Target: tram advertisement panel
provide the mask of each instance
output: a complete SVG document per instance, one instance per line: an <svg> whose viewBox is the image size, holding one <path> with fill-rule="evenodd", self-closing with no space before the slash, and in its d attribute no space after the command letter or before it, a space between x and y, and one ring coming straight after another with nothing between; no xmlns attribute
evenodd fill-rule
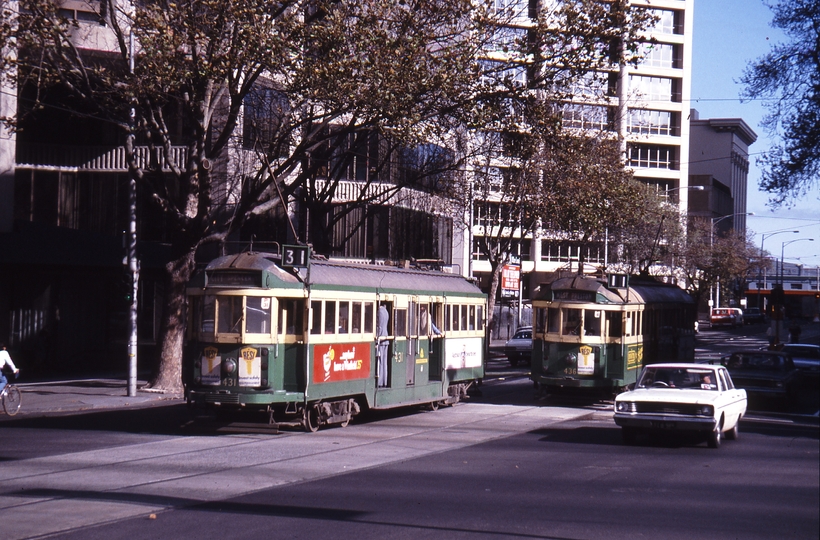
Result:
<svg viewBox="0 0 820 540"><path fill-rule="evenodd" d="M452 338L445 341L445 368L452 369L480 367L482 364L482 338Z"/></svg>
<svg viewBox="0 0 820 540"><path fill-rule="evenodd" d="M341 344L315 345L313 351L313 375L314 383L345 381L349 380L364 379L369 378L371 361L370 355L371 343L346 343Z"/></svg>
<svg viewBox="0 0 820 540"><path fill-rule="evenodd" d="M593 348L584 344L579 350L579 354L577 360L577 375L594 375L595 360L595 356Z"/></svg>
<svg viewBox="0 0 820 540"><path fill-rule="evenodd" d="M256 387L261 385L261 359L256 356L257 352L256 348L250 347L246 347L240 350L240 356L238 360L239 366L239 386L245 386Z"/></svg>
<svg viewBox="0 0 820 540"><path fill-rule="evenodd" d="M221 365L222 357L217 355L218 351L216 347L205 347L201 362L201 384L206 385L220 385Z"/></svg>
<svg viewBox="0 0 820 540"><path fill-rule="evenodd" d="M637 369L643 366L643 344L631 344L627 346L627 370Z"/></svg>

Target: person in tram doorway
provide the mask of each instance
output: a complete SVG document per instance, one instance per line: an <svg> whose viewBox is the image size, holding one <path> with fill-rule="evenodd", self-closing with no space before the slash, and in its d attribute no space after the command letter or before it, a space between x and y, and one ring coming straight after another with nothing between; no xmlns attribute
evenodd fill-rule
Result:
<svg viewBox="0 0 820 540"><path fill-rule="evenodd" d="M389 313L385 303L381 303L377 313L377 329L378 371L378 387L384 387L388 386L388 354L389 340L385 339L388 335Z"/></svg>
<svg viewBox="0 0 820 540"><path fill-rule="evenodd" d="M7 351L4 343L0 343L0 394L7 384L6 371L9 370L15 374L19 373L19 369L16 367Z"/></svg>

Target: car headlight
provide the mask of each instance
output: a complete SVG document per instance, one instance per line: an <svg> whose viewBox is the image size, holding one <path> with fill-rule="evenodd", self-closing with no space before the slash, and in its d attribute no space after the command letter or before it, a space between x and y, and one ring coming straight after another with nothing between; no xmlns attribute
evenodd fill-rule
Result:
<svg viewBox="0 0 820 540"><path fill-rule="evenodd" d="M237 366L236 360L230 358L226 358L223 363L223 368L226 373L230 374L235 373Z"/></svg>
<svg viewBox="0 0 820 540"><path fill-rule="evenodd" d="M714 410L713 406L709 405L706 405L701 407L700 414L704 416L713 416L714 414Z"/></svg>
<svg viewBox="0 0 820 540"><path fill-rule="evenodd" d="M616 411L621 412L631 412L633 409L633 403L624 401L620 401L615 403Z"/></svg>

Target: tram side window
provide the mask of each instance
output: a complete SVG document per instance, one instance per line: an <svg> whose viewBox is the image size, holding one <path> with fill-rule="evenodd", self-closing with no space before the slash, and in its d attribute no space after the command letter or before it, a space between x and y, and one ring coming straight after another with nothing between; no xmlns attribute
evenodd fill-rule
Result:
<svg viewBox="0 0 820 540"><path fill-rule="evenodd" d="M479 330L483 330L484 329L484 325L483 306L478 306L477 311L477 326Z"/></svg>
<svg viewBox="0 0 820 540"><path fill-rule="evenodd" d="M215 315L215 307L216 301L214 296L205 296L202 302L201 323L200 330L201 332L212 333L214 332Z"/></svg>
<svg viewBox="0 0 820 540"><path fill-rule="evenodd" d="M374 330L374 305L371 301L364 304L364 333L372 333Z"/></svg>
<svg viewBox="0 0 820 540"><path fill-rule="evenodd" d="M303 333L304 300L280 299L278 301L279 308L278 327L278 334L297 335Z"/></svg>
<svg viewBox="0 0 820 540"><path fill-rule="evenodd" d="M452 329L451 320L451 314L452 310L450 305L445 305L444 314L444 318L445 332L449 331Z"/></svg>
<svg viewBox="0 0 820 540"><path fill-rule="evenodd" d="M325 316L324 333L327 334L334 334L336 329L336 301L325 301L325 309L324 318Z"/></svg>
<svg viewBox="0 0 820 540"><path fill-rule="evenodd" d="M350 302L339 302L339 321L338 332L341 334L345 334L349 333L350 309Z"/></svg>
<svg viewBox="0 0 820 540"><path fill-rule="evenodd" d="M581 327L581 310L579 309L563 308L563 326L562 335L578 335Z"/></svg>
<svg viewBox="0 0 820 540"><path fill-rule="evenodd" d="M535 329L536 333L544 333L546 326L546 322L547 308L536 308L535 313Z"/></svg>
<svg viewBox="0 0 820 540"><path fill-rule="evenodd" d="M463 305L460 308L461 315L461 319L460 328L463 331L468 329L468 313L467 306Z"/></svg>
<svg viewBox="0 0 820 540"><path fill-rule="evenodd" d="M585 310L584 315L584 335L591 336L601 336L601 310Z"/></svg>
<svg viewBox="0 0 820 540"><path fill-rule="evenodd" d="M362 332L362 302L352 302L351 319L351 332L357 334Z"/></svg>
<svg viewBox="0 0 820 540"><path fill-rule="evenodd" d="M608 337L619 338L623 336L623 317L621 312L617 311L610 311L606 313L606 320L608 324L609 331L608 332Z"/></svg>
<svg viewBox="0 0 820 540"><path fill-rule="evenodd" d="M476 320L476 306L469 306L469 316L468 318L469 330L475 330L476 328L475 322Z"/></svg>
<svg viewBox="0 0 820 540"><path fill-rule="evenodd" d="M217 300L217 310L218 314L217 318L218 322L217 329L218 333L239 333L241 329L242 315L242 301L243 297L239 296L220 296Z"/></svg>
<svg viewBox="0 0 820 540"><path fill-rule="evenodd" d="M246 302L247 317L246 322L246 332L250 333L269 334L271 327L271 297L247 297Z"/></svg>
<svg viewBox="0 0 820 540"><path fill-rule="evenodd" d="M548 333L559 333L560 329L560 308L548 308Z"/></svg>
<svg viewBox="0 0 820 540"><path fill-rule="evenodd" d="M429 323L430 319L429 304L419 304L418 331L418 336L425 336L429 335Z"/></svg>
<svg viewBox="0 0 820 540"><path fill-rule="evenodd" d="M311 301L311 319L310 334L322 334L322 313L323 301Z"/></svg>
<svg viewBox="0 0 820 540"><path fill-rule="evenodd" d="M394 312L393 323L394 321L393 330L393 336L405 336L407 331L407 309L396 309Z"/></svg>

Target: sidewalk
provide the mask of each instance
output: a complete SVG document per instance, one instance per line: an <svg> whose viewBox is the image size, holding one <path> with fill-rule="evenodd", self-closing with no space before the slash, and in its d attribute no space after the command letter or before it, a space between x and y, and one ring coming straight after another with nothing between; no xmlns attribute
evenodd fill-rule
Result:
<svg viewBox="0 0 820 540"><path fill-rule="evenodd" d="M19 381L14 383L22 392L22 406L15 419L89 411L96 411L110 409L123 409L180 403L184 403L182 394L169 394L140 390L147 382L138 380L136 396L131 397L127 396L127 380L99 378L97 379L79 379L28 383ZM0 422L11 419L0 410Z"/></svg>

